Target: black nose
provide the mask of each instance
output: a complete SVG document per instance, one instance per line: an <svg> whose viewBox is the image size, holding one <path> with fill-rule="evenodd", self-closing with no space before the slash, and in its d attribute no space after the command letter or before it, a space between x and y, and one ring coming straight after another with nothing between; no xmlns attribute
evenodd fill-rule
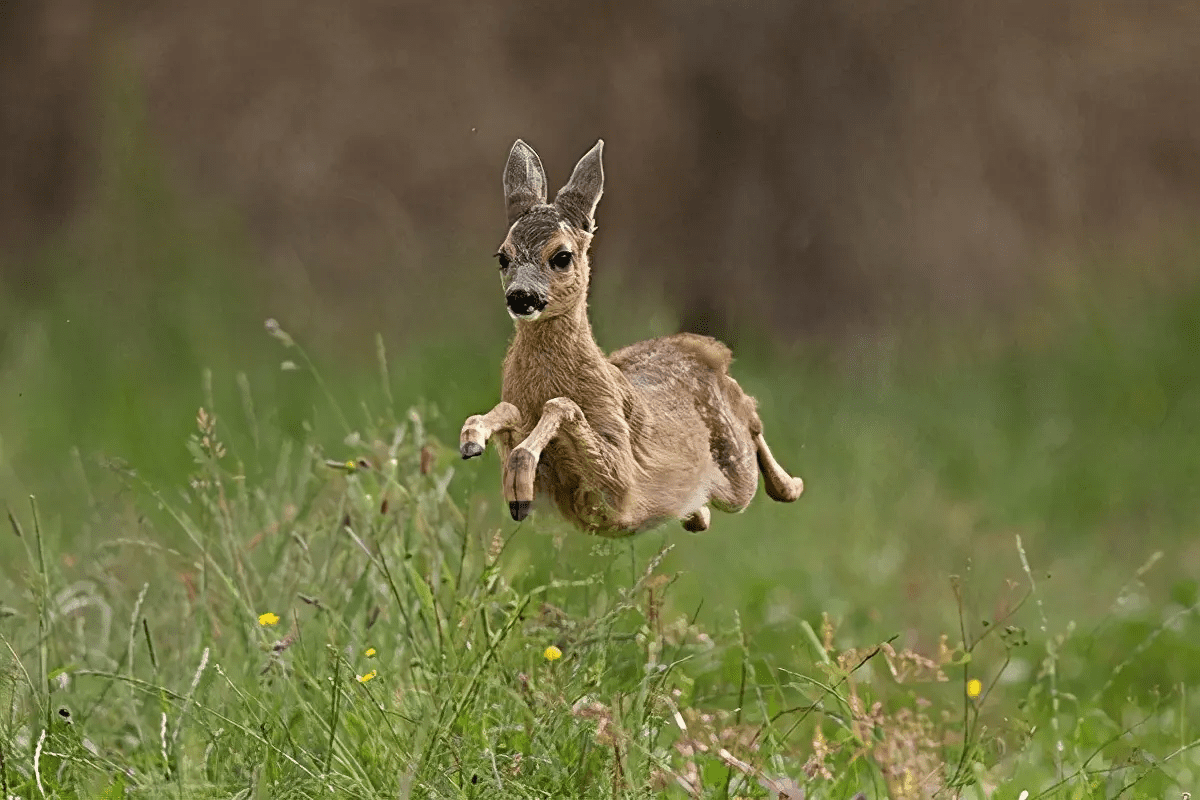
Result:
<svg viewBox="0 0 1200 800"><path fill-rule="evenodd" d="M534 293L518 289L507 292L506 299L508 307L515 315L523 316L544 310L547 304L546 300Z"/></svg>

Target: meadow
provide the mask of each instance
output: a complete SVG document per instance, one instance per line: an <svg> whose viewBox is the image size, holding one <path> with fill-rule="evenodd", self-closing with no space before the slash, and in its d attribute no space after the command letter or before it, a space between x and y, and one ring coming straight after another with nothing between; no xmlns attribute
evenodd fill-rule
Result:
<svg viewBox="0 0 1200 800"><path fill-rule="evenodd" d="M233 215L197 211L179 198L135 125L113 134L98 210L35 256L62 281L0 300L0 485L10 528L0 544L0 793L6 797L679 797L892 798L1186 797L1200 777L1200 543L1200 294L1194 237L1159 251L1095 256L1105 264L1062 268L1062 283L1016 316L909 325L887 335L782 346L758 330L739 336L734 374L757 398L774 451L808 486L794 506L759 498L743 515L714 514L711 530L692 535L673 525L622 542L584 537L543 508L519 525L503 513L495 452L465 464L455 451L461 419L495 403L508 326L486 258L419 290L479 310L468 320L371 318L326 326L265 307L252 249ZM606 349L672 329L673 319L654 298L631 304L602 279L592 299L598 338Z"/></svg>

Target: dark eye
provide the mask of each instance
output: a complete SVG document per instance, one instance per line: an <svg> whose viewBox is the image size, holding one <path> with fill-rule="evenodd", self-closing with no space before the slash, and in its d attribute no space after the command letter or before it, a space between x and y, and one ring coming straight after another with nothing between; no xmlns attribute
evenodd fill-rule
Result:
<svg viewBox="0 0 1200 800"><path fill-rule="evenodd" d="M501 252L496 255L497 259L498 258L500 269L507 269L510 264L510 259L505 253Z"/></svg>
<svg viewBox="0 0 1200 800"><path fill-rule="evenodd" d="M565 270L570 266L573 255L571 251L565 250L559 252L552 256L549 262L552 267L559 270Z"/></svg>

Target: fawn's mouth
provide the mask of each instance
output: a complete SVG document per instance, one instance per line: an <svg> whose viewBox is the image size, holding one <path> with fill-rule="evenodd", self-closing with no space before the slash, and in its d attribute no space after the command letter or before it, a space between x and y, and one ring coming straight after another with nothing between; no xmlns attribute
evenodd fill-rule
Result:
<svg viewBox="0 0 1200 800"><path fill-rule="evenodd" d="M508 307L508 314L515 320L530 322L537 320L542 315L543 311L541 310L534 310L530 312L522 314L518 314Z"/></svg>

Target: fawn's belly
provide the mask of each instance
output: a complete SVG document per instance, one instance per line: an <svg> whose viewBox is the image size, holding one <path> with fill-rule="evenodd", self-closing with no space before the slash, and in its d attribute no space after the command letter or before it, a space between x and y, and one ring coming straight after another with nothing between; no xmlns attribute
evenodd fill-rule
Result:
<svg viewBox="0 0 1200 800"><path fill-rule="evenodd" d="M685 459L675 466L672 472L649 472L634 486L608 485L598 475L594 465L586 465L567 443L555 439L544 451L538 467L537 490L552 500L562 515L582 529L597 535L619 537L641 532L688 515L708 502L711 486L708 476L712 466L705 452L695 454L696 459Z"/></svg>
<svg viewBox="0 0 1200 800"><path fill-rule="evenodd" d="M602 485L592 477L595 472L581 462L579 457L564 444L555 439L544 451L539 461L536 485L538 493L546 495L554 503L560 514L577 526L589 532L618 536L634 532L626 529L630 521L622 514L621 499L616 487Z"/></svg>

